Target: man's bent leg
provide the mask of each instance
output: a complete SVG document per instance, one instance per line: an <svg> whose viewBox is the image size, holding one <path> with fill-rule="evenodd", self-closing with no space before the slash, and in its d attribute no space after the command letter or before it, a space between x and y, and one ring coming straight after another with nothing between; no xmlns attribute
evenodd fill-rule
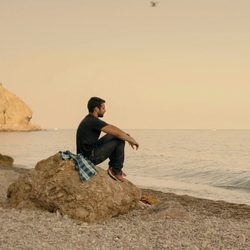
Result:
<svg viewBox="0 0 250 250"><path fill-rule="evenodd" d="M125 141L118 139L117 146L116 146L114 151L111 154L109 158L110 159L109 163L109 167L112 168L113 172L116 174L122 173L121 172L121 170L123 166L124 160L124 153Z"/></svg>
<svg viewBox="0 0 250 250"><path fill-rule="evenodd" d="M124 152L125 142L111 135L105 135L97 142L92 153L91 159L93 163L97 165L102 162L108 158L110 159L109 166L113 171L116 175L120 173L123 166L124 158Z"/></svg>

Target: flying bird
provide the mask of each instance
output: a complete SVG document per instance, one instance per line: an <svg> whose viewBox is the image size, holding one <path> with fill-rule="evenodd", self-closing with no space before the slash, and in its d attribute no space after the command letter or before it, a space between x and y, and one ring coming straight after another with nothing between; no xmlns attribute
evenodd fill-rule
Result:
<svg viewBox="0 0 250 250"><path fill-rule="evenodd" d="M151 7L156 7L157 3L156 1L151 1L150 4L151 2Z"/></svg>

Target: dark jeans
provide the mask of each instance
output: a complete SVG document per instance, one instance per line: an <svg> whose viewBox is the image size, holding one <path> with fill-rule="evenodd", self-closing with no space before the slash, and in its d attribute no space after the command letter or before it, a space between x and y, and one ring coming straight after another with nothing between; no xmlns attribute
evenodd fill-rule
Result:
<svg viewBox="0 0 250 250"><path fill-rule="evenodd" d="M124 153L125 141L118 139L118 138L111 135L107 134L97 141L92 152L90 159L95 165L97 165L109 158L109 167L112 168L112 169L115 174L119 174L120 173L123 166L124 158Z"/></svg>

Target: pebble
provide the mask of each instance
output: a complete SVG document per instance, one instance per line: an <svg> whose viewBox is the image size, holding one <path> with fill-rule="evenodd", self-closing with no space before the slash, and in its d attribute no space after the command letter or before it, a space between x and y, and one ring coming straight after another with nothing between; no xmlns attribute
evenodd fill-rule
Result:
<svg viewBox="0 0 250 250"><path fill-rule="evenodd" d="M243 234L241 234L239 238L241 243L244 244L246 240L246 236Z"/></svg>

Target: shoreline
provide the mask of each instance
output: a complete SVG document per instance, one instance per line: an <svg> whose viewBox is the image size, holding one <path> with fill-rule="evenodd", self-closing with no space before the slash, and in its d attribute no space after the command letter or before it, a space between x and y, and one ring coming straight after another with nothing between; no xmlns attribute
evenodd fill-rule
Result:
<svg viewBox="0 0 250 250"><path fill-rule="evenodd" d="M243 204L250 205L250 200L246 198L243 192L238 192L239 189L229 189L216 187L208 186L201 184L197 184L191 188L186 188L187 183L183 183L179 181L173 180L167 180L167 188L166 185L166 180L161 179L157 179L153 177L136 176L132 176L128 175L127 179L138 186L139 188L146 189L151 189L156 191L160 191L166 193L174 193L177 195L187 195L192 197L214 201L224 201L228 203ZM210 190L210 193L206 194L205 190L207 186ZM250 194L248 190L241 189ZM226 191L226 195L221 195L221 193L225 193Z"/></svg>
<svg viewBox="0 0 250 250"><path fill-rule="evenodd" d="M30 170L16 167L4 168L0 167L0 223L1 227L0 242L2 249L84 249L175 249L250 249L250 205L232 203L198 198L186 195L177 195L173 193L167 193L150 189L141 189L143 194L151 195L161 202L156 205L147 205L141 206L127 214L118 216L104 222L96 224L90 224L74 220L56 213L51 213L41 210L26 210L10 209L5 206L6 198L6 192L9 185L22 174Z"/></svg>
<svg viewBox="0 0 250 250"><path fill-rule="evenodd" d="M136 178L128 175L127 178L130 182L134 183L136 186L142 190L149 190L153 192L160 193L169 194L173 194L179 197L189 197L194 199L205 200L213 202L222 202L230 204L241 205L245 205L250 207L250 204L246 203L229 201L227 200L218 199L208 198L201 196L197 196L188 194L184 194L172 191L165 191L160 187L146 186L140 183L141 184L135 184L136 180ZM3 170L9 170L15 172L19 174L24 174L33 168L28 168L27 166L18 164L12 164L14 165L10 167L2 166L0 164L0 171Z"/></svg>

